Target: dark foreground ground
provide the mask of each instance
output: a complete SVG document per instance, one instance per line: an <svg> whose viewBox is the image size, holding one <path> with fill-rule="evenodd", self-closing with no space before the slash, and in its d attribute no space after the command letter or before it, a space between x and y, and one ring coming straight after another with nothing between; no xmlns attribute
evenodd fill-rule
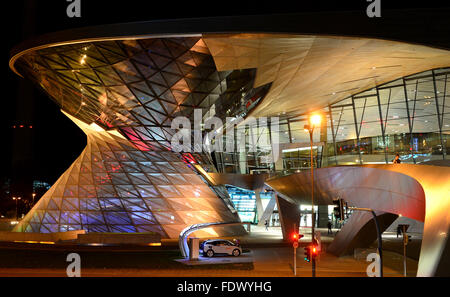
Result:
<svg viewBox="0 0 450 297"><path fill-rule="evenodd" d="M162 247L124 246L120 247L116 246L99 246L59 245L34 244L18 243L0 243L0 268L55 269L65 269L69 263L66 260L68 254L73 253L79 254L82 261L82 267L86 269L175 269L184 270L199 269L195 266L188 266L178 262L174 259L181 259L180 251L172 246ZM253 263L233 263L235 264L208 265L200 269L240 269L249 270L253 269Z"/></svg>
<svg viewBox="0 0 450 297"><path fill-rule="evenodd" d="M0 243L0 276L66 276L66 269L69 264L66 260L68 254L74 252L79 254L81 258L82 276L166 276L175 277L192 276L221 277L228 276L249 277L253 276L264 277L293 276L293 249L289 244L277 242L270 244L250 244L250 247L246 247L247 253L253 258L251 263L234 263L199 265L190 266L174 261L182 257L176 245L170 244L159 247L141 247L137 246L109 247L66 245L52 245L13 243ZM349 276L366 277L367 262L363 259L356 259L352 256L337 257L323 252L317 264L317 276ZM384 255L384 276L393 277L403 276L403 257L399 254L385 250ZM311 264L303 261L303 248L297 249L297 276L311 276ZM415 276L417 268L417 261L408 258L408 276Z"/></svg>

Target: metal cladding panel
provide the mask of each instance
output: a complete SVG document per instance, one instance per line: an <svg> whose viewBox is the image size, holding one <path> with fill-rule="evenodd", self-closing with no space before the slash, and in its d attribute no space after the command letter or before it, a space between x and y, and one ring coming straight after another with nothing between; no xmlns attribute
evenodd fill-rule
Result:
<svg viewBox="0 0 450 297"><path fill-rule="evenodd" d="M317 204L332 204L332 200L339 197L348 202L350 206L369 208L379 211L403 216L424 222L423 238L417 276L444 276L449 274L446 256L448 252L448 235L450 231L450 168L437 166L404 164L383 165L344 166L315 169L315 200ZM271 187L291 202L301 203L306 202L311 190L310 173L304 172L266 181Z"/></svg>

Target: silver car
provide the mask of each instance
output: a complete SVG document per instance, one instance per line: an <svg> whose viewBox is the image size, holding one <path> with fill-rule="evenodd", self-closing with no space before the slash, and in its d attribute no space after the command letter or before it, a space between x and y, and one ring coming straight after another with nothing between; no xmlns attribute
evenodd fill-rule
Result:
<svg viewBox="0 0 450 297"><path fill-rule="evenodd" d="M230 241L221 239L216 239L212 240L208 240L204 241L201 245L201 250L203 254L209 257L212 257L217 254L219 255L224 254L235 256L240 256L242 253L242 248L234 243Z"/></svg>

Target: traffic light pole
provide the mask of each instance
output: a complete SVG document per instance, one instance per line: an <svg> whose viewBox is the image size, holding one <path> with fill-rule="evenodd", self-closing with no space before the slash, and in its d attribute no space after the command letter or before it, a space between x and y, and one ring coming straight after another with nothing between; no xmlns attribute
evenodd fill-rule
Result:
<svg viewBox="0 0 450 297"><path fill-rule="evenodd" d="M296 258L297 260L296 252L297 248L294 247L294 276L296 276Z"/></svg>
<svg viewBox="0 0 450 297"><path fill-rule="evenodd" d="M404 232L403 237L403 255L404 276L405 278L407 275L406 258L406 246L405 237L406 235L406 239L407 241L407 236Z"/></svg>
<svg viewBox="0 0 450 297"><path fill-rule="evenodd" d="M377 232L378 242L378 250L380 258L379 266L380 276L381 277L383 277L383 267L382 248L382 241L380 229L378 221L375 213L374 210L367 208L348 207L348 209L364 211L372 212L371 213L373 216L375 223Z"/></svg>
<svg viewBox="0 0 450 297"><path fill-rule="evenodd" d="M314 201L314 177L313 150L313 130L310 126L309 132L310 136L310 150L311 180L311 201L312 209L311 207L312 219L312 245L315 245L315 222ZM311 261L312 267L312 277L316 277L315 257L312 257Z"/></svg>
<svg viewBox="0 0 450 297"><path fill-rule="evenodd" d="M298 241L296 245L295 241L293 245L294 251L294 276L296 276L296 261L297 259L296 252L298 245ZM294 231L296 235L297 232L297 227L295 223L294 225Z"/></svg>
<svg viewBox="0 0 450 297"><path fill-rule="evenodd" d="M297 226L294 222L294 232L292 236L293 238L294 259L293 260L294 276L296 276L296 267L297 257L296 252L299 244L299 240L304 236L296 232L298 231Z"/></svg>
<svg viewBox="0 0 450 297"><path fill-rule="evenodd" d="M401 226L403 238L403 259L404 273L404 277L407 277L407 272L406 253L406 247L409 241L409 237L406 232L409 226L410 225L404 224L399 224L397 228Z"/></svg>

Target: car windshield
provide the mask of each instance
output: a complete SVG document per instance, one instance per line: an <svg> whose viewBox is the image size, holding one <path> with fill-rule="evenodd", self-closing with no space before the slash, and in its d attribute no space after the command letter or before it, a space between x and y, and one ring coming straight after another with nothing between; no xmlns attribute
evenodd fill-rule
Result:
<svg viewBox="0 0 450 297"><path fill-rule="evenodd" d="M229 241L225 241L224 240L220 241L209 241L205 243L211 245L216 246L234 246L235 244Z"/></svg>
<svg viewBox="0 0 450 297"><path fill-rule="evenodd" d="M220 245L220 241L211 241L207 242L208 245L212 245L215 246Z"/></svg>

